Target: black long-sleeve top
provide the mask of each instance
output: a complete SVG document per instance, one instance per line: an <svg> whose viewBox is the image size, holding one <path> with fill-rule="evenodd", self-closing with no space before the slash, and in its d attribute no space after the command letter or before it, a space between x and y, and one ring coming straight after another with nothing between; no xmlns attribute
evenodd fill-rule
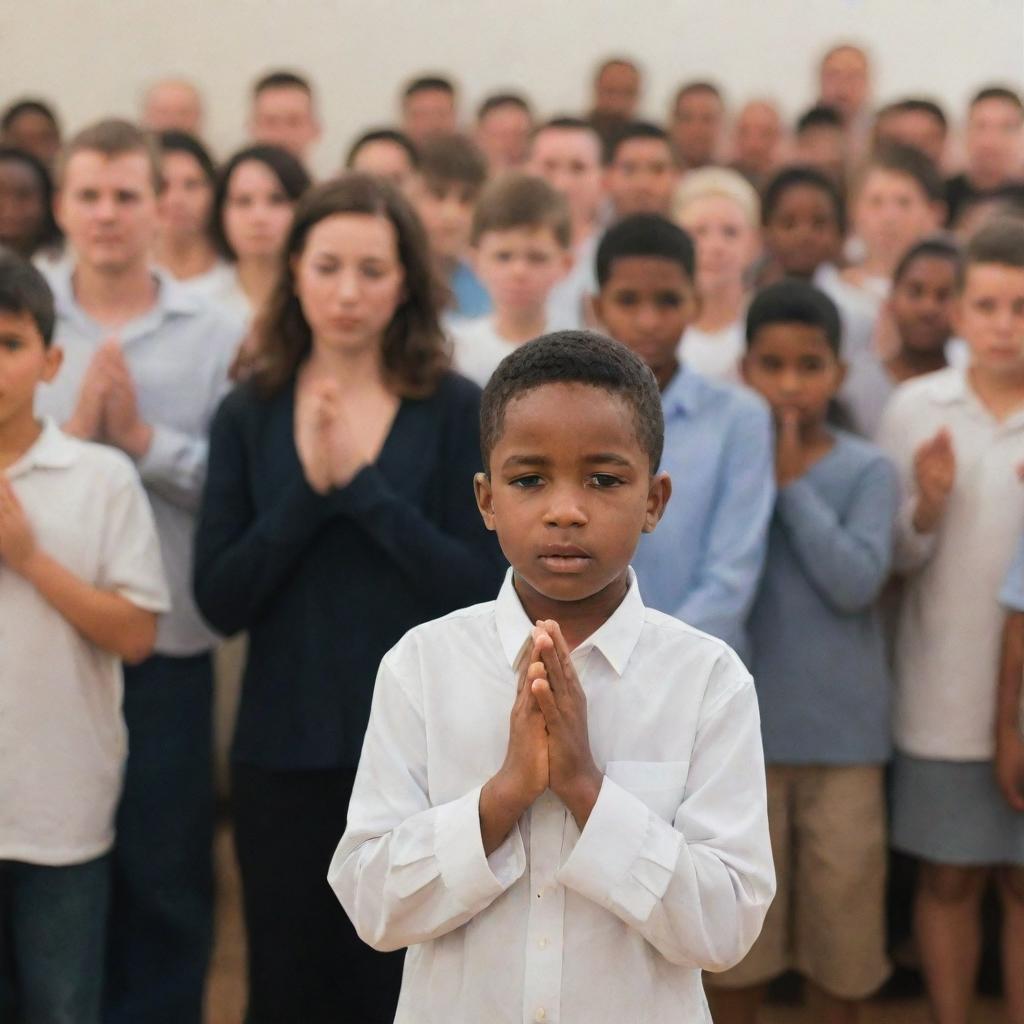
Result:
<svg viewBox="0 0 1024 1024"><path fill-rule="evenodd" d="M479 388L453 373L444 378L433 397L402 401L376 463L362 468L348 485L321 497L306 483L294 442L294 383L269 400L243 384L225 398L212 425L207 479L196 536L194 590L199 609L213 627L226 634L249 630L249 647L232 758L278 771L357 765L368 718L374 681L381 657L409 628L463 606L495 598L506 566L494 536L485 529L475 503L472 475L479 470Z"/></svg>

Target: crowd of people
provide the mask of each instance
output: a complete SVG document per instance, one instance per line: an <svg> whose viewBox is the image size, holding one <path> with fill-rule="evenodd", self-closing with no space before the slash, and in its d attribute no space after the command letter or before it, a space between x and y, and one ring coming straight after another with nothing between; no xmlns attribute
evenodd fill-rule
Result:
<svg viewBox="0 0 1024 1024"><path fill-rule="evenodd" d="M716 82L684 82L663 125L640 119L642 66L619 56L597 68L590 111L540 118L524 92L487 95L468 124L450 78L421 75L403 88L394 125L368 127L324 182L308 169L326 111L305 76L276 70L253 85L245 146L222 159L204 133L203 97L191 82L167 78L149 88L136 121L102 118L66 136L49 101L19 98L0 118L0 1010L27 1024L199 1024L213 936L215 650L229 636L248 638L231 758L230 810L242 886L250 1024L454 1020L707 1021L754 1024L772 981L793 970L806 980L810 1020L848 1024L891 974L886 882L891 848L916 860L912 950L937 1024L968 1024L983 945L982 898L999 893L1005 1019L1024 1021L1024 104L1012 87L988 83L971 98L959 135L941 105L924 95L875 104L867 52L844 42L822 57L819 94L792 126L765 96L731 110Z"/></svg>

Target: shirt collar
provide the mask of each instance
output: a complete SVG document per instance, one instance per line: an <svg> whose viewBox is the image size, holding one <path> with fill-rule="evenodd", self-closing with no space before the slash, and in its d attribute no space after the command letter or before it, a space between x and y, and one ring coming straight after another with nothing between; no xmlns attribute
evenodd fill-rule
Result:
<svg viewBox="0 0 1024 1024"><path fill-rule="evenodd" d="M625 597L616 610L597 630L574 650L573 655L585 654L594 648L598 649L615 672L621 677L640 636L645 619L645 608L634 571L629 567L629 586ZM510 567L497 599L495 611L499 639L507 661L515 670L528 651L533 627L514 589L513 571Z"/></svg>
<svg viewBox="0 0 1024 1024"><path fill-rule="evenodd" d="M20 459L8 468L7 475L11 478L25 474L34 469L61 469L68 468L76 462L77 454L75 442L60 430L52 419L47 417L43 421L42 432L32 446L24 453Z"/></svg>

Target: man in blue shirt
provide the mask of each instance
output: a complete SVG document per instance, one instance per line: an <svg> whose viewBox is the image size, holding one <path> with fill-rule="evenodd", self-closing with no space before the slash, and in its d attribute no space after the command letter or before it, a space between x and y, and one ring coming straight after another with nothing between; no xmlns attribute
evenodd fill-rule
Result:
<svg viewBox="0 0 1024 1024"><path fill-rule="evenodd" d="M677 491L656 533L644 535L633 561L645 602L727 642L744 654L745 625L764 562L767 531L774 499L774 487L770 415L764 403L752 394L705 378L679 366L676 355L680 336L697 315L700 301L694 282L695 260L693 243L683 230L658 215L639 214L623 219L606 233L597 251L598 296L595 308L608 333L640 355L650 366L661 388L666 427L664 463Z"/></svg>
<svg viewBox="0 0 1024 1024"><path fill-rule="evenodd" d="M206 465L208 424L227 386L227 372L243 331L241 326L151 269L148 260L156 227L160 167L145 135L126 121L103 121L84 130L69 143L61 164L59 220L78 259L52 279L57 315L55 342L64 352L63 369L37 394L37 411L51 416L69 433L120 448L134 460L152 505L171 594L172 610L160 618L154 656L126 669L124 709L130 748L116 830L107 976L107 1021L198 1024L212 933L212 634L202 622L191 598L192 536Z"/></svg>

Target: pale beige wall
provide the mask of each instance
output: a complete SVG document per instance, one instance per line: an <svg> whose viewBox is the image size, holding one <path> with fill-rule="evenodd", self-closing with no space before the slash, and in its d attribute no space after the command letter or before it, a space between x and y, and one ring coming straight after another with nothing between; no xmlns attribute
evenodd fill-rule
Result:
<svg viewBox="0 0 1024 1024"><path fill-rule="evenodd" d="M543 114L581 107L594 63L612 51L635 55L647 68L646 112L660 118L675 86L686 77L709 76L725 84L734 104L760 92L775 96L791 114L813 99L813 67L823 50L838 37L865 42L876 60L876 94L882 101L910 91L932 94L958 113L971 90L992 79L1024 86L1024 4L1019 0L0 0L0 103L29 92L52 96L70 128L106 113L133 115L146 82L173 71L196 79L208 97L208 136L222 153L241 141L248 82L271 65L305 68L319 87L326 131L315 162L322 172L333 169L350 138L364 126L392 119L398 86L410 75L424 69L447 69L462 83L467 109L489 90L512 86L527 91Z"/></svg>

